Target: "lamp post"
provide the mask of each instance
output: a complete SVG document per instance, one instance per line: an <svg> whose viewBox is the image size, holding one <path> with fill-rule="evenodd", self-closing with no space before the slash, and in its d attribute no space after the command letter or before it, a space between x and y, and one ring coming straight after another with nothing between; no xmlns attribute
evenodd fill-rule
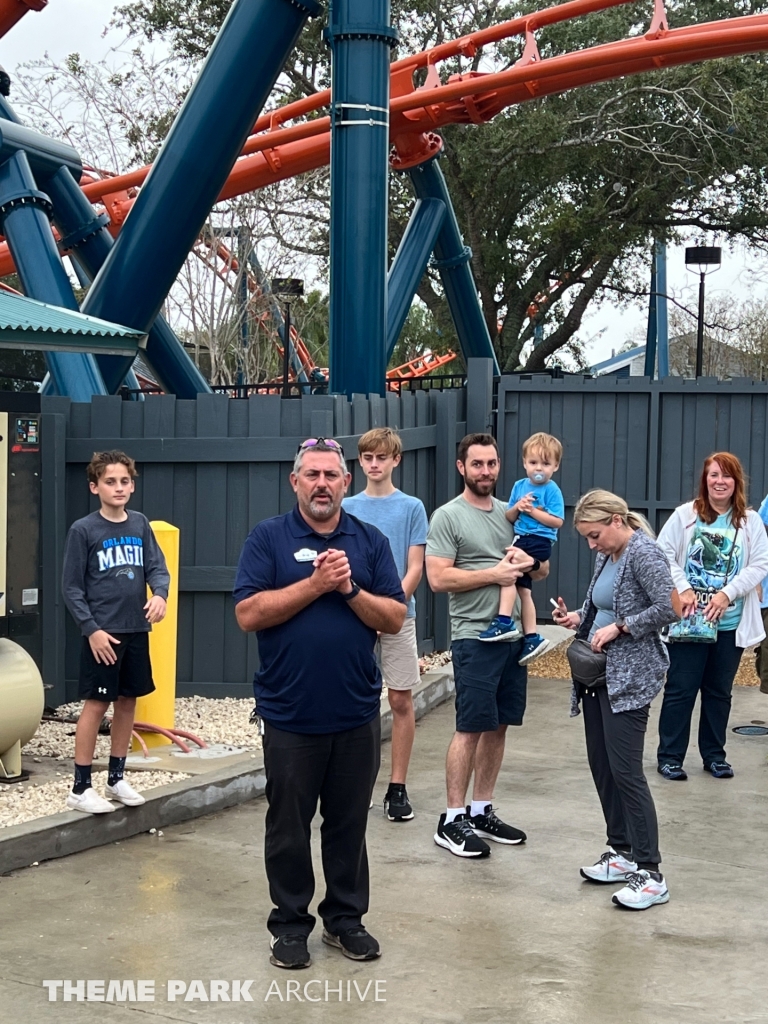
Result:
<svg viewBox="0 0 768 1024"><path fill-rule="evenodd" d="M291 278L273 278L271 283L272 291L284 304L283 358L283 375L282 398L289 398L291 391L289 376L291 333L290 309L292 300L303 296L304 292L303 280Z"/></svg>
<svg viewBox="0 0 768 1024"><path fill-rule="evenodd" d="M695 371L696 378L702 376L703 364L704 297L705 293L705 278L707 274L719 270L721 263L721 247L694 246L685 248L685 263L688 271L700 273L699 289L698 320Z"/></svg>

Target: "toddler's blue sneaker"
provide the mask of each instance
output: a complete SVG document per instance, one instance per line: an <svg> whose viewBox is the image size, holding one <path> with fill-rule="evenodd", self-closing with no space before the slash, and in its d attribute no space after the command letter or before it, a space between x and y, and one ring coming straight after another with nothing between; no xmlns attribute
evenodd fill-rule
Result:
<svg viewBox="0 0 768 1024"><path fill-rule="evenodd" d="M512 641L520 639L521 635L512 621L508 623L501 622L497 616L491 623L489 627L478 635L477 640L488 642L503 641Z"/></svg>
<svg viewBox="0 0 768 1024"><path fill-rule="evenodd" d="M544 653L551 645L549 641L537 633L525 638L522 654L518 662L519 665L524 665L538 656Z"/></svg>

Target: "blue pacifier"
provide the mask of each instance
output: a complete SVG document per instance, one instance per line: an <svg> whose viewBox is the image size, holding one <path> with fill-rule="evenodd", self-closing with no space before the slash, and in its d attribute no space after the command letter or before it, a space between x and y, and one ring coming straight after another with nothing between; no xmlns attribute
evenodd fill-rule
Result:
<svg viewBox="0 0 768 1024"><path fill-rule="evenodd" d="M539 484L544 483L546 479L545 475L541 473L534 473L532 477L533 482Z"/></svg>

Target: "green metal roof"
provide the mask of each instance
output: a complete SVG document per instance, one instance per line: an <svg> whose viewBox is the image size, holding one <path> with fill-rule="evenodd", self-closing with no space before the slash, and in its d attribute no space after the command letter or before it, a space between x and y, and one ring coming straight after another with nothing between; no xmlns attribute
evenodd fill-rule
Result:
<svg viewBox="0 0 768 1024"><path fill-rule="evenodd" d="M87 315L0 290L0 349L18 349L81 352L100 354L135 355L139 349L146 346L146 334Z"/></svg>

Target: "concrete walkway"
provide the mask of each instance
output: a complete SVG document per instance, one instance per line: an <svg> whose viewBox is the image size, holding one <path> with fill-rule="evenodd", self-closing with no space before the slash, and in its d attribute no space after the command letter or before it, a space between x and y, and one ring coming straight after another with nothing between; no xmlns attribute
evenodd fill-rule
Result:
<svg viewBox="0 0 768 1024"><path fill-rule="evenodd" d="M259 1021L412 1024L700 1024L768 1021L768 1001L765 826L768 809L768 738L730 736L728 750L737 778L718 782L702 772L691 750L688 783L667 783L652 771L656 726L652 721L647 752L648 773L659 811L670 904L634 914L611 906L609 888L581 883L577 868L596 859L604 848L603 822L585 762L582 722L567 718L568 684L532 680L526 726L512 732L497 794L500 814L530 834L524 848L494 847L490 860L464 863L433 844L436 816L444 808L443 761L453 726L452 703L437 708L418 727L411 785L417 817L411 824L394 825L372 810L369 834L373 894L367 924L383 945L384 956L373 964L355 964L321 943L319 928L310 939L314 965L302 973L270 968L265 920L270 905L261 860L266 802L260 800L166 829L164 837L145 835L1 877L0 1024L23 1020L43 1024L179 1021L218 1024ZM77 1001L50 1003L42 980L154 981L154 1001L110 1003ZM736 690L731 726L768 718L768 698L754 690ZM254 1002L183 1001L184 993L210 996L213 981L243 983ZM168 1000L167 980L182 982L176 1001ZM379 802L387 782L385 765L375 795Z"/></svg>

